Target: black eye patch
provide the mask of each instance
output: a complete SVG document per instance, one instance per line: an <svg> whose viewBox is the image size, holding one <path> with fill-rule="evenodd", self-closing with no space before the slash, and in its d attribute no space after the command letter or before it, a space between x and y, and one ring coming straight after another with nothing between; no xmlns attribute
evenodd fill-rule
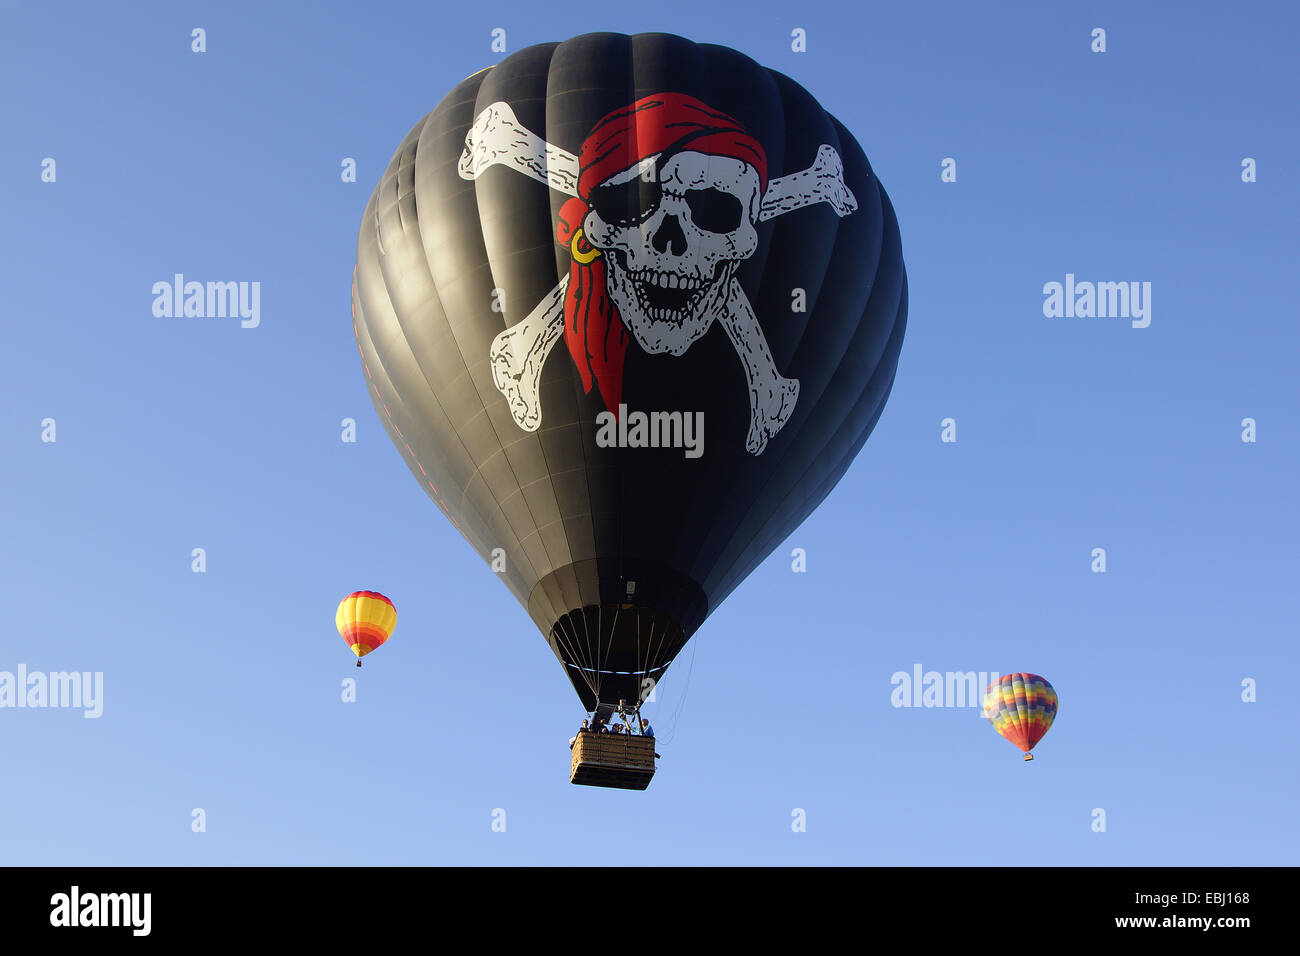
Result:
<svg viewBox="0 0 1300 956"><path fill-rule="evenodd" d="M687 190L685 200L690 211L692 222L699 228L705 231L720 234L730 233L739 226L744 215L743 203L734 195L715 188Z"/></svg>
<svg viewBox="0 0 1300 956"><path fill-rule="evenodd" d="M624 183L598 186L591 193L588 200L590 206L601 219L608 223L620 226L628 226L640 224L649 218L659 206L662 196L662 189L656 177L648 180L639 176Z"/></svg>

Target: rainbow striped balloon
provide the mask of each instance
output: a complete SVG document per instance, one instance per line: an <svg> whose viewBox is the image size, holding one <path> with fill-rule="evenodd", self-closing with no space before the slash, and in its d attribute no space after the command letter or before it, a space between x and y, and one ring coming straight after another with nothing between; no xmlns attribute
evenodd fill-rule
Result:
<svg viewBox="0 0 1300 956"><path fill-rule="evenodd" d="M1025 752L1025 761L1033 759L1031 751L1052 725L1058 709L1058 697L1052 685L1043 677L1026 673L1016 673L1003 676L989 685L984 698L984 711L998 733Z"/></svg>
<svg viewBox="0 0 1300 956"><path fill-rule="evenodd" d="M386 642L394 630L397 616L393 603L384 595L371 591L357 591L350 594L341 601L336 613L336 625L340 634L358 658L357 667L361 664L361 658Z"/></svg>

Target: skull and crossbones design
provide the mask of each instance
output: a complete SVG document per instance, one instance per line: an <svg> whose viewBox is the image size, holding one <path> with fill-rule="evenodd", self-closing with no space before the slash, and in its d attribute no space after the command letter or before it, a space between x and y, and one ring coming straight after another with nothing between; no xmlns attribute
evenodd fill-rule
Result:
<svg viewBox="0 0 1300 956"><path fill-rule="evenodd" d="M680 356L718 321L724 328L742 364L748 385L751 414L745 449L758 456L789 419L799 396L799 381L780 375L758 320L735 274L758 247L757 223L824 201L842 218L857 210L857 201L844 182L841 157L830 145L821 145L810 168L768 181L765 150L742 124L691 96L659 92L614 111L595 124L577 156L548 143L525 128L505 101L481 110L466 137L457 172L471 181L496 164L511 168L571 197L561 208L555 238L571 253L571 270L525 319L496 336L489 354L494 384L507 400L514 422L528 432L541 425L540 380L543 363L562 336L589 393L596 387L606 407L616 414L621 400L623 361L630 335L646 353Z"/></svg>

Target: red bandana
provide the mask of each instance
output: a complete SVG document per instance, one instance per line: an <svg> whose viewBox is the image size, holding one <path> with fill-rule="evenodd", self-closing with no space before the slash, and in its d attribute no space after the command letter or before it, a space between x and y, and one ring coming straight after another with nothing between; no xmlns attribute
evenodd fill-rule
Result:
<svg viewBox="0 0 1300 956"><path fill-rule="evenodd" d="M704 154L731 157L756 167L762 189L766 188L766 157L761 145L736 120L685 94L661 93L641 99L604 117L593 127L580 152L579 197L567 200L560 211L556 234L560 244L573 253L565 311L565 340L588 394L595 383L606 406L617 416L621 395L621 382L628 335L616 308L606 291L605 263L584 236L573 242L589 209L588 201L592 190L607 179L652 155L687 148Z"/></svg>

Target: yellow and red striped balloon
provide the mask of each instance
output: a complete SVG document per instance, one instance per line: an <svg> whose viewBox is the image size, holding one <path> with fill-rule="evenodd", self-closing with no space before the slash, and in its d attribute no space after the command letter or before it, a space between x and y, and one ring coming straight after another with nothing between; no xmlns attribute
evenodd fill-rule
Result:
<svg viewBox="0 0 1300 956"><path fill-rule="evenodd" d="M989 685L984 698L984 710L997 732L1024 752L1026 761L1034 759L1030 752L1052 725L1058 709L1058 699L1055 690L1047 680L1037 675L1025 673L1016 673L1003 676Z"/></svg>
<svg viewBox="0 0 1300 956"><path fill-rule="evenodd" d="M341 601L336 613L336 625L341 636L358 658L357 665L361 663L360 659L387 641L394 630L397 616L393 603L382 594L371 591L355 591Z"/></svg>

